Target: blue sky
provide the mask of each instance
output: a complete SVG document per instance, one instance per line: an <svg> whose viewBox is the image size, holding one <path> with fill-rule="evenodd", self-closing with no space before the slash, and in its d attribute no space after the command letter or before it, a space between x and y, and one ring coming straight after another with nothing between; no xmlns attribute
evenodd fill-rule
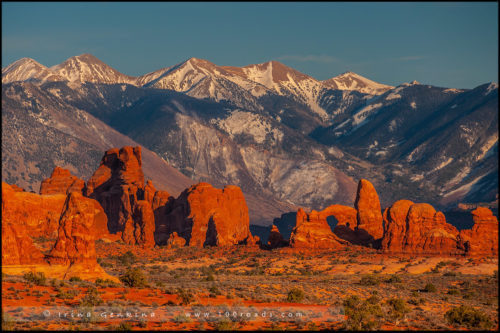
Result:
<svg viewBox="0 0 500 333"><path fill-rule="evenodd" d="M315 3L305 2L275 3L258 2L232 3L109 3L103 2L81 3L30 3L2 2L2 68L21 57L30 57L47 66L55 65L74 55L90 53L125 74L136 76L181 62L191 57L203 58L220 65L241 66L275 60L321 80L335 76L349 70L379 82L394 85L415 80L422 83L445 87L470 88L491 81L498 81L498 4L494 2L422 3Z"/></svg>

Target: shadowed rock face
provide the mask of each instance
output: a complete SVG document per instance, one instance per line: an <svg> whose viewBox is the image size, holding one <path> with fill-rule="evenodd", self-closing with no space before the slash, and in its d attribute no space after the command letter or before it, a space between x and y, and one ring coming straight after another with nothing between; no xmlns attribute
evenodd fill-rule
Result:
<svg viewBox="0 0 500 333"><path fill-rule="evenodd" d="M185 190L169 207L163 223L159 225L157 237L165 240L174 232L186 240L188 246L228 246L246 242L250 237L248 209L241 189L236 186L227 186L223 189L217 189L206 183L199 183Z"/></svg>
<svg viewBox="0 0 500 333"><path fill-rule="evenodd" d="M99 167L94 173L87 183L86 188L86 196L96 199L102 206L108 217L108 228L111 233L122 232L128 220L132 219L134 205L139 200L144 200L144 175L142 171L141 148L127 146L120 149L114 148L106 151Z"/></svg>
<svg viewBox="0 0 500 333"><path fill-rule="evenodd" d="M336 249L343 248L348 242L339 238L332 231L326 220L326 216L322 216L322 212L313 211L309 214L305 213L303 209L299 209L297 213L297 219L296 226L293 230L290 239L290 246L296 248L307 248L330 249Z"/></svg>
<svg viewBox="0 0 500 333"><path fill-rule="evenodd" d="M359 182L354 206L357 211L357 226L356 230L361 241L366 242L376 241L383 237L383 222L380 203L378 195L373 185L368 180L362 179Z"/></svg>
<svg viewBox="0 0 500 333"><path fill-rule="evenodd" d="M460 240L460 247L464 249L468 255L474 256L483 255L498 255L498 220L488 208L479 207L471 212L473 217L474 223L472 229L464 230L461 231L459 236Z"/></svg>
<svg viewBox="0 0 500 333"><path fill-rule="evenodd" d="M138 245L142 245L148 247L153 247L155 244L154 236L155 226L154 213L150 202L144 200L140 200L135 204L134 212L131 219L127 221L122 238L127 244Z"/></svg>
<svg viewBox="0 0 500 333"><path fill-rule="evenodd" d="M84 192L85 182L77 177L71 174L70 171L59 167L55 167L50 177L50 178L44 180L41 184L39 194L67 194L71 192L77 192L81 194Z"/></svg>
<svg viewBox="0 0 500 333"><path fill-rule="evenodd" d="M283 238L277 226L273 224L269 235L268 242L269 247L273 249L276 248L287 246L289 245L289 242Z"/></svg>

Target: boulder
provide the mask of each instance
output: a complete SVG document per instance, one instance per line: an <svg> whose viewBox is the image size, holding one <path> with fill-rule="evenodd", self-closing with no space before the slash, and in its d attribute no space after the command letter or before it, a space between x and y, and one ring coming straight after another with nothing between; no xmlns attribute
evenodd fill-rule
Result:
<svg viewBox="0 0 500 333"><path fill-rule="evenodd" d="M380 203L378 195L372 183L365 179L361 179L358 184L358 186L354 206L357 211L357 223L356 232L360 241L364 243L368 243L379 240L383 237L384 230L383 229L383 221Z"/></svg>
<svg viewBox="0 0 500 333"><path fill-rule="evenodd" d="M85 183L83 180L71 174L70 171L59 167L55 167L50 177L50 178L43 180L41 184L39 194L67 194L74 191L82 194L84 189Z"/></svg>
<svg viewBox="0 0 500 333"><path fill-rule="evenodd" d="M498 256L498 219L493 214L489 208L479 207L471 212L473 217L474 224L472 229L460 230L459 241L460 247L465 251L467 255L474 256Z"/></svg>

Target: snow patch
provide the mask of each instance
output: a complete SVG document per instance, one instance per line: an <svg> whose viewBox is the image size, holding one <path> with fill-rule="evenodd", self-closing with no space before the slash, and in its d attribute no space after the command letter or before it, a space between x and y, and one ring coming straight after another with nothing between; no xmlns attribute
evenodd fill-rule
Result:
<svg viewBox="0 0 500 333"><path fill-rule="evenodd" d="M253 113L237 110L233 110L231 115L224 119L212 120L218 127L228 133L232 139L236 134L250 134L257 143L262 144L270 134L273 141L277 142L281 141L283 137L283 133L279 130L275 128L261 116Z"/></svg>
<svg viewBox="0 0 500 333"><path fill-rule="evenodd" d="M498 83L494 82L490 83L484 95L485 95L485 96L489 94L494 90L498 89Z"/></svg>

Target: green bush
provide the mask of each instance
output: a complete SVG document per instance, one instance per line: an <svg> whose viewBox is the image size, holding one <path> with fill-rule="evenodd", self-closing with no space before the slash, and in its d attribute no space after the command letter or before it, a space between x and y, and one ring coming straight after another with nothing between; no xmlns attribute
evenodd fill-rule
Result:
<svg viewBox="0 0 500 333"><path fill-rule="evenodd" d="M129 268L124 274L119 277L120 281L122 281L126 286L133 287L143 287L147 285L147 281L146 277L144 273L141 269L137 268Z"/></svg>
<svg viewBox="0 0 500 333"><path fill-rule="evenodd" d="M479 310L477 310L470 306L460 305L449 310L445 313L445 317L450 324L458 325L467 327L469 329L475 328L476 329L489 329L494 325L488 315Z"/></svg>
<svg viewBox="0 0 500 333"><path fill-rule="evenodd" d="M69 281L72 282L81 282L82 280L81 278L77 276L74 276L70 278Z"/></svg>
<svg viewBox="0 0 500 333"><path fill-rule="evenodd" d="M304 296L304 292L302 289L298 288L292 288L288 293L287 297L287 301L290 302L300 302L303 300Z"/></svg>
<svg viewBox="0 0 500 333"><path fill-rule="evenodd" d="M42 272L27 272L29 273L25 273L24 276L23 276L26 281L33 283L36 285L42 286L46 285L46 277L44 273Z"/></svg>

